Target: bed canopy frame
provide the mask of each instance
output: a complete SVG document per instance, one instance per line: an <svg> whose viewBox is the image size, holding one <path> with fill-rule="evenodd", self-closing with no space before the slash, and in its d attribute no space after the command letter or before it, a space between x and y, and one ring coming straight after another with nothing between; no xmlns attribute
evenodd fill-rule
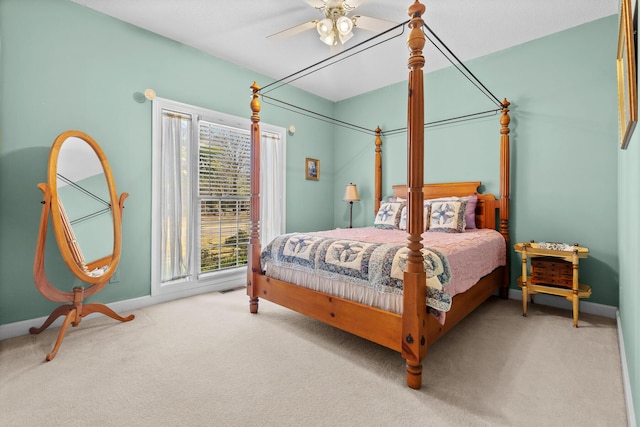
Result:
<svg viewBox="0 0 640 427"><path fill-rule="evenodd" d="M407 197L407 226L408 252L403 289L403 310L401 314L392 313L265 276L261 267L260 220L260 103L261 89L255 81L252 86L251 114L251 219L247 279L247 293L250 298L250 313L258 313L259 298L263 298L392 349L401 353L406 362L406 380L409 387L419 389L422 383L422 362L429 346L499 289L502 297L506 297L510 281L509 270L509 204L510 192L509 101L498 101L500 116L500 191L499 200L492 195L481 195L476 213L485 228L497 228L506 241L506 265L495 270L466 292L455 296L445 324L441 325L433 316L428 315L425 308L426 278L421 250L424 227L422 211L424 199L445 196L462 196L475 193L480 182L445 184L424 184L424 100L423 69L425 62L423 51L427 38L422 29L426 26L422 18L426 7L417 0L407 10L410 18L407 22L409 29L407 44L409 51L407 146L407 186L394 186L394 194ZM382 130L378 127L375 131L375 163L374 208L376 213L382 200ZM499 222L495 214L499 209Z"/></svg>

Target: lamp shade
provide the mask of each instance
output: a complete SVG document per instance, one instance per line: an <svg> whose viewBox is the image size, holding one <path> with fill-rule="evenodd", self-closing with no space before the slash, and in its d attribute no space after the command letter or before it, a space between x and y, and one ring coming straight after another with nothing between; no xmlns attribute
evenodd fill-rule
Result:
<svg viewBox="0 0 640 427"><path fill-rule="evenodd" d="M360 200L356 184L351 183L346 186L344 200L349 202L358 201Z"/></svg>

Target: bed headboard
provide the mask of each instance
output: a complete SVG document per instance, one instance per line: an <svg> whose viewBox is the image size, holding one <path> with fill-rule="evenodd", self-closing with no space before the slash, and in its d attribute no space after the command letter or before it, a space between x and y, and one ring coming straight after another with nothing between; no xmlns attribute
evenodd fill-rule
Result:
<svg viewBox="0 0 640 427"><path fill-rule="evenodd" d="M498 226L496 222L496 209L499 208L499 202L493 194L481 194L477 193L479 187L482 183L478 181L476 182L458 182L430 184L424 184L423 189L424 200L429 199L454 196L460 197L475 194L478 196L478 202L476 208L476 226L479 228L485 228L496 229ZM393 185L393 197L407 198L407 189L406 185Z"/></svg>

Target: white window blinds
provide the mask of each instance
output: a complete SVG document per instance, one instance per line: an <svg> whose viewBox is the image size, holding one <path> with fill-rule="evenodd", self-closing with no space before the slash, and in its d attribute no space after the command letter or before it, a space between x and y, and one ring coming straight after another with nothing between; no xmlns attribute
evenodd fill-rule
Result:
<svg viewBox="0 0 640 427"><path fill-rule="evenodd" d="M201 227L200 240L201 256L200 269L201 273L245 265L247 261L250 221L250 132L205 121L199 121L199 129L198 164L199 176L198 195L201 213Z"/></svg>

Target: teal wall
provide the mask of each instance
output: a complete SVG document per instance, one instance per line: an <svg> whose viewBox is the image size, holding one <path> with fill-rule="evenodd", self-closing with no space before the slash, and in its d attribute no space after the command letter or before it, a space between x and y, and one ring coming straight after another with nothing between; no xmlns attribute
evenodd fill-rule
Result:
<svg viewBox="0 0 640 427"><path fill-rule="evenodd" d="M33 282L33 259L38 231L42 196L35 184L46 181L49 150L55 138L64 131L74 129L86 132L100 144L112 167L118 192L129 192L123 215L122 259L119 268L120 282L109 285L93 298L106 303L150 295L151 149L151 102L137 103L133 95L151 87L162 97L249 118L250 86L255 79L263 87L272 80L65 0L0 0L0 127L1 131L0 158L0 325L48 315L56 305L39 294ZM333 146L327 143L332 133L332 125L263 104L262 121L284 127L295 124L297 132L287 136L287 229L302 230L333 227ZM60 258L51 232L45 257L48 279L65 291L78 285ZM279 91L289 102L305 105L326 115L333 114L333 103L292 88ZM304 176L304 157L321 159L321 181L305 181Z"/></svg>
<svg viewBox="0 0 640 427"><path fill-rule="evenodd" d="M626 150L618 150L618 208L617 213L619 224L618 230L620 267L620 301L619 308L629 374L634 402L636 421L640 421L640 309L640 285L639 280L640 272L640 229L638 220L640 216L640 194L638 190L640 186L640 131L637 127Z"/></svg>
<svg viewBox="0 0 640 427"><path fill-rule="evenodd" d="M640 275L640 229L637 222L640 217L640 199L638 190L640 183L640 138L637 128L626 151L620 150L618 155L619 163L619 200L618 205L620 270L620 302L619 307L629 374L633 394L636 420L640 420L640 309L640 288L638 279Z"/></svg>

